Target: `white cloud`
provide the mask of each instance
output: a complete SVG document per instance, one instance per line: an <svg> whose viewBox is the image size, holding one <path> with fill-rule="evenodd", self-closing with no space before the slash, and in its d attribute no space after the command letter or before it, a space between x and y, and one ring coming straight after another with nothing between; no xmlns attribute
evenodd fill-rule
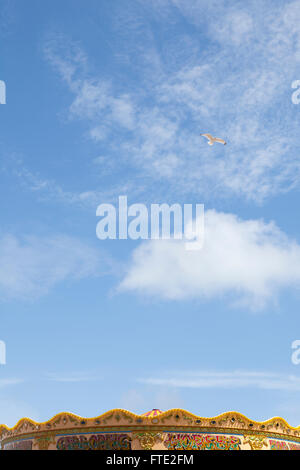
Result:
<svg viewBox="0 0 300 470"><path fill-rule="evenodd" d="M44 201L52 200L64 204L95 209L101 202L117 202L119 195L128 192L139 192L140 188L132 185L132 183L124 184L124 181L119 184L112 185L108 188L94 189L84 189L75 191L67 190L54 180L49 179L42 177L39 173L35 173L29 170L24 164L22 160L18 160L10 158L8 166L13 175L19 179L20 183L25 189L38 194L38 199ZM108 157L100 156L90 163L98 166L97 172L104 178L113 172L116 173L120 168L117 162Z"/></svg>
<svg viewBox="0 0 300 470"><path fill-rule="evenodd" d="M80 80L73 88L76 96L70 107L70 116L75 116L81 119L88 119L100 122L103 128L108 132L109 128L116 124L126 129L133 130L135 122L135 112L133 103L128 95L122 95L114 97L110 85L106 82L101 81L95 82L88 80ZM104 131L103 139L106 135ZM101 128L101 126L96 127Z"/></svg>
<svg viewBox="0 0 300 470"><path fill-rule="evenodd" d="M87 66L87 57L82 50L82 49L76 42L70 42L64 35L56 34L47 39L44 49L45 56L51 64L74 91L79 89L77 81L77 76L81 73L86 72Z"/></svg>
<svg viewBox="0 0 300 470"><path fill-rule="evenodd" d="M48 373L46 374L46 378L51 381L63 383L75 383L88 382L92 381L99 380L99 376L97 375L86 372L73 372L71 373L62 374L54 373Z"/></svg>
<svg viewBox="0 0 300 470"><path fill-rule="evenodd" d="M218 23L212 22L211 28L212 28L214 34L218 37L220 41L229 41L237 45L239 45L245 41L249 40L253 31L253 21L251 16L247 12L243 11L234 11L227 13L224 18L222 14L222 19Z"/></svg>
<svg viewBox="0 0 300 470"><path fill-rule="evenodd" d="M96 121L99 123L90 133L91 137L100 140L106 136L110 127L116 125L123 127L125 129L133 129L135 121L135 111L133 101L129 95L121 93L115 97L110 81L104 79L86 78L87 57L83 50L75 43L69 41L65 38L61 38L59 36L48 40L44 48L45 57L58 72L62 78L68 85L75 97L70 106L69 113L70 117L76 117ZM101 138L99 132L95 129L102 129Z"/></svg>
<svg viewBox="0 0 300 470"><path fill-rule="evenodd" d="M205 212L204 243L202 250L191 252L186 251L184 241L164 240L151 240L143 243L135 250L126 275L121 284L120 288L124 290L136 291L142 294L168 299L181 299L200 298L205 299L226 294L232 294L241 302L253 309L259 309L265 306L267 302L275 300L281 289L300 286L300 245L286 236L274 223L266 223L261 220L241 220L233 214L219 213L213 210Z"/></svg>
<svg viewBox="0 0 300 470"><path fill-rule="evenodd" d="M5 235L0 238L0 298L15 297L27 298L29 299L47 293L55 284L68 280L78 280L87 277L96 275L99 271L99 252L73 237L62 235L58 235L46 237L26 236L28 237L18 237L11 235Z"/></svg>
<svg viewBox="0 0 300 470"><path fill-rule="evenodd" d="M180 373L166 373L161 377L152 377L139 379L139 382L149 385L183 388L209 388L226 389L253 388L267 390L278 390L292 392L300 392L300 378L293 375L287 375L269 372L243 371L239 371L220 372L198 371L187 371Z"/></svg>
<svg viewBox="0 0 300 470"><path fill-rule="evenodd" d="M4 378L0 379L0 388L4 388L11 385L16 385L21 383L24 382L22 379L14 378Z"/></svg>

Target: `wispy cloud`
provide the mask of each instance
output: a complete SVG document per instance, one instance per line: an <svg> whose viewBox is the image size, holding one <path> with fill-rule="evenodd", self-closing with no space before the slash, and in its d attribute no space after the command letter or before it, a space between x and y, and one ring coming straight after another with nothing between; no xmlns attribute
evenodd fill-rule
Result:
<svg viewBox="0 0 300 470"><path fill-rule="evenodd" d="M93 374L86 372L69 372L64 374L52 373L47 373L46 376L47 380L64 383L74 383L87 382L99 380L102 378L97 375L98 374Z"/></svg>
<svg viewBox="0 0 300 470"><path fill-rule="evenodd" d="M122 93L116 96L111 83L108 79L89 77L87 70L88 59L85 53L76 43L72 43L64 38L63 41L56 36L48 41L44 49L46 58L59 73L62 78L68 85L75 97L70 106L69 113L70 118L75 117L92 121L98 121L97 126L90 129L90 136L96 140L102 140L110 128L115 125L122 127L127 130L133 130L135 123L135 115L134 104L128 94Z"/></svg>
<svg viewBox="0 0 300 470"><path fill-rule="evenodd" d="M139 379L138 381L145 384L159 386L164 386L180 388L207 388L228 389L253 388L267 390L279 390L283 391L296 392L300 391L300 378L293 375L287 375L269 372L243 371L236 371L223 372L197 371L191 371L170 373L166 373L161 377L151 377Z"/></svg>
<svg viewBox="0 0 300 470"><path fill-rule="evenodd" d="M93 188L88 187L81 190L77 187L73 190L67 189L65 181L61 183L52 178L48 178L40 172L30 170L22 158L16 158L14 155L6 156L5 167L0 169L4 173L17 179L20 187L29 192L35 193L38 201L50 201L61 204L95 211L95 209L100 203L107 202L117 202L120 194L126 194L137 195L144 191L143 185L138 186L132 181L119 181L115 177L109 185L105 184ZM101 178L105 183L106 178L114 175L122 174L122 169L116 160L112 159L106 155L99 155L90 162L93 172L101 174Z"/></svg>
<svg viewBox="0 0 300 470"><path fill-rule="evenodd" d="M84 119L87 123L87 133L95 142L104 140L113 157L126 162L135 171L130 175L133 180L139 175L147 179L148 184L166 179L170 185L164 187L164 192L223 195L239 195L260 202L266 197L288 191L300 184L300 167L297 146L298 132L296 107L290 104L290 83L298 76L297 60L300 55L300 35L295 23L300 5L299 1L281 4L270 10L268 1L261 6L254 2L246 5L240 2L231 3L229 10L226 2L218 2L217 14L213 2L184 2L178 0L160 2L137 3L136 17L129 20L125 12L118 12L118 22L132 35L131 40L143 30L147 32L143 54L137 47L133 59L141 63L141 82L135 89L123 82L122 87L105 77L90 74L88 58L79 45L64 41L64 48L57 38L48 42L45 48L46 58L60 74L74 96L69 109L69 116ZM171 22L180 22L183 16L206 38L206 48L202 49L197 35L186 32L176 38L176 44L186 44L187 50L195 50L187 62L180 54L172 64L174 53L171 42L169 47L158 49L145 14L146 10L155 16L157 21L170 11ZM208 148L199 137L200 131L209 131L227 139L229 143L227 148ZM147 56L156 72L151 74L145 61ZM266 21L257 21L258 15ZM209 16L208 26L203 26Z"/></svg>
<svg viewBox="0 0 300 470"><path fill-rule="evenodd" d="M1 379L0 380L0 388L4 388L8 386L15 385L17 385L24 382L24 380L23 379L15 378L3 378Z"/></svg>
<svg viewBox="0 0 300 470"><path fill-rule="evenodd" d="M16 297L30 299L47 293L54 285L67 280L78 280L87 277L98 275L101 271L100 255L97 250L82 242L73 237L62 235L56 235L45 237L30 236L24 237L17 237L10 234L0 236L0 298L4 299Z"/></svg>
<svg viewBox="0 0 300 470"><path fill-rule="evenodd" d="M99 203L113 199L118 197L120 193L126 191L126 185L118 186L114 186L112 185L110 189L100 190L102 189L88 189L81 191L73 191L67 190L61 185L54 180L45 178L39 174L31 171L22 164L19 164L18 167L13 170L13 174L18 178L24 188L29 191L35 192L40 200L48 200L64 204L94 209ZM100 164L100 161L95 161L94 164Z"/></svg>

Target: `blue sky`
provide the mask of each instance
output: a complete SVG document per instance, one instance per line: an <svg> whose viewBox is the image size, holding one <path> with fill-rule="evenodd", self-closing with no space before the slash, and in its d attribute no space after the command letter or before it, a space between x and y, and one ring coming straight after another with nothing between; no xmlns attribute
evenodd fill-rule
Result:
<svg viewBox="0 0 300 470"><path fill-rule="evenodd" d="M299 338L300 238L299 205L300 170L299 149L300 107L292 103L292 81L300 79L300 1L170 0L87 0L40 1L0 0L0 78L7 86L7 105L0 105L0 167L1 191L0 260L0 339L6 343L8 364L0 366L0 422L13 425L24 416L43 421L60 411L70 411L90 418L117 406L141 413L153 408L183 408L206 417L233 409L260 421L279 414L293 425L300 425L300 366L293 365L291 343ZM100 240L96 238L96 208L101 203L117 204L119 195L127 195L129 203L205 204L205 245L190 257L180 241ZM229 145L209 147L199 134L206 131L226 139Z"/></svg>

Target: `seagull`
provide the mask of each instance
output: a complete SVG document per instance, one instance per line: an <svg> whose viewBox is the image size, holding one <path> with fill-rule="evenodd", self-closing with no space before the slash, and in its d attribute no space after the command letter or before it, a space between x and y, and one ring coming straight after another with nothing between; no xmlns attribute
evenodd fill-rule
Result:
<svg viewBox="0 0 300 470"><path fill-rule="evenodd" d="M212 146L215 142L223 143L221 144L226 145L226 141L222 139L214 137L210 134L201 134L201 136L203 136L207 138L208 140L208 145Z"/></svg>

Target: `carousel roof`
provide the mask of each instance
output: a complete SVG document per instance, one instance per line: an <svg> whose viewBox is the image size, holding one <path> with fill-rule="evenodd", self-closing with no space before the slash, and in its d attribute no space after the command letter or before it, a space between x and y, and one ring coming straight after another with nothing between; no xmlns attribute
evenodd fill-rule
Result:
<svg viewBox="0 0 300 470"><path fill-rule="evenodd" d="M273 433L275 437L277 435L295 437L300 443L300 426L296 427L291 426L283 419L279 417L275 417L263 422L259 422L252 420L241 414L233 411L227 412L212 418L201 417L182 409L173 409L166 411L155 409L147 412L142 415L138 415L129 411L121 409L114 409L94 418L86 418L67 412L59 413L49 420L41 423L36 422L28 418L21 419L14 427L10 428L5 425L0 425L0 442L4 439L19 436L26 436L30 434L53 432L70 431L74 430L82 432L82 431L108 429L142 429L144 426L148 430L153 426L174 429L182 429L197 430L197 432L210 430L211 431L234 430L239 433L243 432L260 433Z"/></svg>
<svg viewBox="0 0 300 470"><path fill-rule="evenodd" d="M152 409L152 410L147 412L143 414L142 415L142 416L151 418L161 415L159 414L163 414L163 411L158 409Z"/></svg>

